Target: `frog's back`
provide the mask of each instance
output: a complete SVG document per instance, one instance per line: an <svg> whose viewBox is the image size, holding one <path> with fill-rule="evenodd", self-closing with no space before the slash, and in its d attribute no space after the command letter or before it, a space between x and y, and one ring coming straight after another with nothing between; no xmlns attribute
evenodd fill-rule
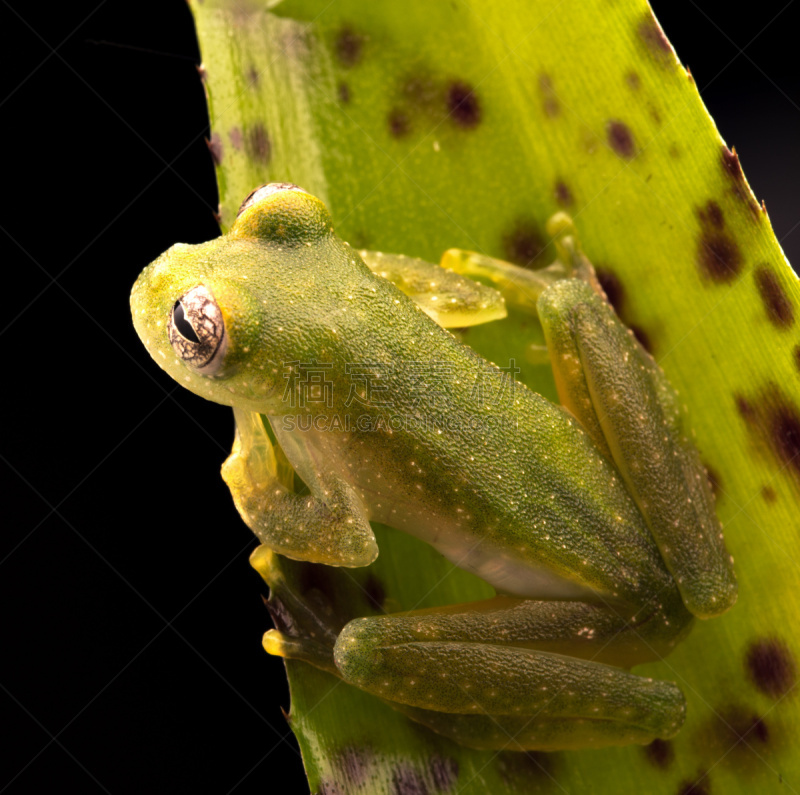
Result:
<svg viewBox="0 0 800 795"><path fill-rule="evenodd" d="M345 467L375 519L424 538L460 567L472 570L500 590L522 595L572 598L592 591L628 602L641 603L643 587L674 589L646 525L613 465L602 454L571 415L519 383L444 330L388 282L351 264L347 291L337 312L317 316L320 334L327 327L320 357L333 356L342 387L334 406L348 418L347 431L317 434L313 444L322 462Z"/></svg>

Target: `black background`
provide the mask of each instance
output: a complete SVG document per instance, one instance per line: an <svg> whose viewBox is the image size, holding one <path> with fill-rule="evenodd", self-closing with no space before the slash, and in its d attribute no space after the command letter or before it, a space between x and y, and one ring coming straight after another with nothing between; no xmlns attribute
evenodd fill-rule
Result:
<svg viewBox="0 0 800 795"><path fill-rule="evenodd" d="M207 121L191 17L184 0L138 0L134 3L69 2L44 8L23 2L1 4L4 203L2 218L3 330L2 534L0 538L0 601L3 617L0 693L4 726L12 730L0 759L0 792L21 793L73 789L80 792L302 792L306 789L294 740L278 708L289 706L280 662L267 657L259 645L268 620L259 595L266 589L246 561L255 541L235 513L217 470L233 437L230 413L184 392L153 366L131 328L127 294L142 267L175 241L199 242L216 236L214 172L206 145ZM653 6L684 64L688 64L726 142L736 146L755 194L766 201L773 225L791 261L800 260L800 81L796 65L798 16L791 3L760 2L734 17L728 3L657 1Z"/></svg>

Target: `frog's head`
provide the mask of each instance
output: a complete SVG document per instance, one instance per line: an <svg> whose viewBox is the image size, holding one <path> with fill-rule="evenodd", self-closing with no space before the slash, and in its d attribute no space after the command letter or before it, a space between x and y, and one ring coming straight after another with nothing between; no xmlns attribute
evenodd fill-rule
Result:
<svg viewBox="0 0 800 795"><path fill-rule="evenodd" d="M326 304L334 269L352 260L352 253L334 236L331 218L324 204L297 186L277 182L257 189L244 201L229 234L200 245L176 244L143 270L132 290L131 307L136 330L154 360L178 382L203 398L264 413L280 411L286 363L314 352L316 341L304 338L303 311Z"/></svg>

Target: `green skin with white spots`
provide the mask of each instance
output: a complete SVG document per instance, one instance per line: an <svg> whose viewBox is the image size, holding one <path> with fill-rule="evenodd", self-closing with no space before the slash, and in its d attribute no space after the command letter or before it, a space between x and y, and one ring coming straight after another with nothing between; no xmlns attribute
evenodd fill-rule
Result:
<svg viewBox="0 0 800 795"><path fill-rule="evenodd" d="M295 596L296 614L319 629L294 638L267 632L264 646L272 653L308 660L373 693L433 729L474 747L549 750L640 743L673 736L683 724L686 702L675 684L633 676L627 668L665 655L686 635L694 615L705 619L726 611L736 600L735 579L700 458L682 428L684 413L665 377L606 303L564 217L550 225L563 260L539 275L485 257L452 250L442 260L463 275L405 257L364 252L365 260L336 236L324 204L295 186L263 186L246 200L229 234L203 245L176 245L145 269L132 289L131 304L136 329L153 358L177 381L202 397L234 407L238 436L222 470L240 513L266 547L290 558L338 566L367 566L379 554L370 520L412 533L490 583L499 595L485 602L352 620L337 636ZM503 300L538 309L563 406L554 405L488 363L441 326L487 322L503 315ZM472 274L494 282L497 291L466 278Z"/></svg>

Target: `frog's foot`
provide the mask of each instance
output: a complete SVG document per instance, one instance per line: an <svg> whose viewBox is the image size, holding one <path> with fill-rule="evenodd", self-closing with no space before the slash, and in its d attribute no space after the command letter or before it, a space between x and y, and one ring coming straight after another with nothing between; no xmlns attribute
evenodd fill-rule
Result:
<svg viewBox="0 0 800 795"><path fill-rule="evenodd" d="M602 606L576 602L541 602L500 597L488 602L351 621L340 633L334 652L335 663L344 680L377 695L414 719L462 744L476 747L521 750L549 750L643 743L675 735L685 719L685 697L675 684L636 676L617 666L659 657L652 628L641 632L620 616ZM661 627L661 640L667 648L679 640L680 631L667 640Z"/></svg>
<svg viewBox="0 0 800 795"><path fill-rule="evenodd" d="M443 254L440 261L440 267L471 278L490 281L501 294L509 305L524 312L536 315L538 299L549 287L558 282L573 277L588 282L594 291L603 294L596 277L594 269L579 247L574 223L569 215L559 211L547 221L546 230L555 246L558 257L550 266L537 269L523 267L479 253L458 249L450 249Z"/></svg>
<svg viewBox="0 0 800 795"><path fill-rule="evenodd" d="M335 566L357 567L369 565L378 555L377 543L360 501L351 487L342 480L334 477L316 478L313 492L301 495L294 492L291 484L292 470L282 462L285 457L270 433L268 422L263 415L235 409L237 433L232 452L223 466L222 474L231 491L240 515L262 542L281 554L296 560L308 560Z"/></svg>
<svg viewBox="0 0 800 795"><path fill-rule="evenodd" d="M347 620L339 616L334 605L317 589L301 589L294 580L299 578L287 578L276 564L277 556L265 544L254 549L249 561L270 587L269 597L265 602L276 628L266 632L263 638L263 645L268 654L294 659L302 659L324 670L339 675L333 660L333 649L338 635Z"/></svg>

